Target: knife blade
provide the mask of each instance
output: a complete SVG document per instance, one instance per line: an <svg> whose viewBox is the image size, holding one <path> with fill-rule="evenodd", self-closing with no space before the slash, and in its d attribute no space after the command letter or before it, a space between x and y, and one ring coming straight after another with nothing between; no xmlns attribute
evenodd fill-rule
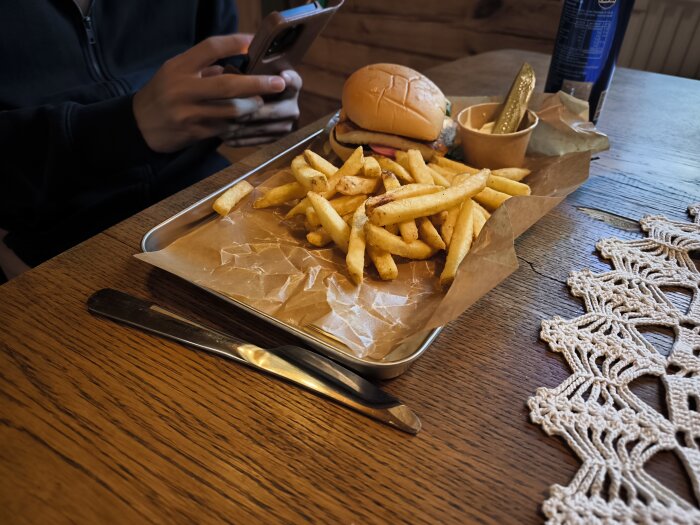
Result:
<svg viewBox="0 0 700 525"><path fill-rule="evenodd" d="M165 309L155 304L119 291L107 288L95 292L86 303L89 311L170 339L209 353L232 360L273 376L280 378L386 424L408 433L417 434L422 426L416 414L399 400L356 373L321 355L291 344L271 349L265 349L238 339L230 335L202 325Z"/></svg>

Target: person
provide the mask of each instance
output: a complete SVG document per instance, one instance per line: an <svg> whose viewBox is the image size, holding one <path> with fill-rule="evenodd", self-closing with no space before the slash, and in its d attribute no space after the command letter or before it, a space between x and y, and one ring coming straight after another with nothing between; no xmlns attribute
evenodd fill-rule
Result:
<svg viewBox="0 0 700 525"><path fill-rule="evenodd" d="M228 163L215 152L223 140L236 146L267 142L290 130L299 113L297 98L302 79L292 70L265 76L230 74L223 68L228 59L245 53L252 36L237 33L237 14L234 0L54 0L27 0L0 3L0 54L4 78L0 85L0 234L0 263L14 273L24 264L34 266L177 191L225 167ZM265 102L264 95L284 94L274 102Z"/></svg>

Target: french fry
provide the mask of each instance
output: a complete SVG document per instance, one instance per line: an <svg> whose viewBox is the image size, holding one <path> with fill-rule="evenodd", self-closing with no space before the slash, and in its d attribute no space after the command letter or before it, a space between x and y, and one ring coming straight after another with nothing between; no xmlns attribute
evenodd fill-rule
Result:
<svg viewBox="0 0 700 525"><path fill-rule="evenodd" d="M441 226L441 230L442 238L446 246L449 247L451 239L454 229L459 213L460 207L456 206L447 211L447 216L444 222Z"/></svg>
<svg viewBox="0 0 700 525"><path fill-rule="evenodd" d="M381 168L388 171L394 173L399 180L405 183L413 183L414 179L413 178L408 171L395 161L387 157L379 156L375 156Z"/></svg>
<svg viewBox="0 0 700 525"><path fill-rule="evenodd" d="M430 218L431 222L436 226L440 226L444 223L447 218L448 214L448 211L443 211L441 212L430 216Z"/></svg>
<svg viewBox="0 0 700 525"><path fill-rule="evenodd" d="M330 235L334 242L345 252L347 252L350 232L349 226L332 206L327 199L315 192L309 192L307 196L318 216L321 224L326 232Z"/></svg>
<svg viewBox="0 0 700 525"><path fill-rule="evenodd" d="M531 195L531 188L526 184L495 175L492 173L487 182L487 187L513 196L518 195Z"/></svg>
<svg viewBox="0 0 700 525"><path fill-rule="evenodd" d="M402 166L406 170L410 173L410 169L408 155L407 151L400 150L395 151L395 158L396 162Z"/></svg>
<svg viewBox="0 0 700 525"><path fill-rule="evenodd" d="M388 224L404 222L408 220L423 216L432 215L452 208L458 205L464 200L471 197L480 192L485 188L486 181L490 173L489 170L483 170L465 181L435 193L397 200L377 207L368 212L369 220L375 225L380 226Z"/></svg>
<svg viewBox="0 0 700 525"><path fill-rule="evenodd" d="M394 173L386 170L382 170L382 179L385 190L387 192L394 190L402 186L401 185L398 179Z"/></svg>
<svg viewBox="0 0 700 525"><path fill-rule="evenodd" d="M446 247L449 247L450 242L459 211L459 205L449 210L443 211L444 215L444 219L440 229L441 235ZM461 184L470 178L472 176L467 173L453 175L453 185Z"/></svg>
<svg viewBox="0 0 700 525"><path fill-rule="evenodd" d="M306 210L310 205L310 203L307 197L305 197L298 203L289 210L285 216L286 219L289 219L297 215L305 214Z"/></svg>
<svg viewBox="0 0 700 525"><path fill-rule="evenodd" d="M428 165L418 150L396 151L396 160L378 155L364 158L362 147L358 147L339 168L309 149L293 159L291 169L296 181L267 190L253 205L258 208L297 202L286 214L287 218L303 215L307 241L317 247L327 246L332 242L346 253L346 262L350 279L358 285L363 282L365 266L370 259L383 280L395 279L399 274L393 255L413 259L426 259L439 250L447 250L446 264L440 277L440 285L445 289L453 282L458 268L490 216L489 210L493 210L513 195L528 195L530 187L518 181L530 172L520 168L508 168L500 170L480 170L436 155Z"/></svg>
<svg viewBox="0 0 700 525"><path fill-rule="evenodd" d="M339 215L345 215L352 212L366 199L366 195L358 195L354 196L342 196L329 201ZM306 214L308 209L311 205L308 198L304 198L284 216L288 219L293 217L296 215Z"/></svg>
<svg viewBox="0 0 700 525"><path fill-rule="evenodd" d="M308 233L307 233L306 237L308 242L313 245L317 247L323 247L327 245L333 241L331 237L322 227Z"/></svg>
<svg viewBox="0 0 700 525"><path fill-rule="evenodd" d="M364 161L363 150L362 146L358 146L350 156L346 160L336 173L339 178L346 176L355 176L359 175L363 167Z"/></svg>
<svg viewBox="0 0 700 525"><path fill-rule="evenodd" d="M212 207L219 215L224 216L228 215L238 202L253 191L253 186L247 181L244 180L237 183L227 190L215 200Z"/></svg>
<svg viewBox="0 0 700 525"><path fill-rule="evenodd" d="M367 178L355 176L345 176L340 179L335 188L336 192L346 195L365 195L374 193L381 183L381 178Z"/></svg>
<svg viewBox="0 0 700 525"><path fill-rule="evenodd" d="M345 176L356 176L360 174L362 170L364 162L363 151L362 146L358 146L339 169L331 176L328 182L328 191L323 195L327 198L331 198L335 193L338 182Z"/></svg>
<svg viewBox="0 0 700 525"><path fill-rule="evenodd" d="M306 220L311 227L317 227L321 225L318 215L314 209L312 205L306 208L305 214Z"/></svg>
<svg viewBox="0 0 700 525"><path fill-rule="evenodd" d="M364 203L366 199L366 195L354 195L352 196L342 196L329 200L330 203L337 212L342 216L354 213L359 206Z"/></svg>
<svg viewBox="0 0 700 525"><path fill-rule="evenodd" d="M445 168L450 170L456 174L467 173L472 175L478 173L480 170L477 169L460 162L455 161L441 156L435 155L431 161L438 165Z"/></svg>
<svg viewBox="0 0 700 525"><path fill-rule="evenodd" d="M473 223L473 205L471 199L467 199L462 204L448 251L444 268L440 278L440 284L444 289L450 286L454 279L457 270L460 264L469 251L471 247L474 232Z"/></svg>
<svg viewBox="0 0 700 525"><path fill-rule="evenodd" d="M478 209L484 217L486 221L490 218L491 214L482 206L478 203L479 202L474 201L473 205L475 209Z"/></svg>
<svg viewBox="0 0 700 525"><path fill-rule="evenodd" d="M411 220L405 222L399 223L399 231L402 239L408 242L419 239L419 234L417 226L415 220Z"/></svg>
<svg viewBox="0 0 700 525"><path fill-rule="evenodd" d="M352 280L358 285L362 282L364 273L365 239L364 227L367 220L364 204L361 204L355 211L352 217L350 234L346 258L346 262L349 274Z"/></svg>
<svg viewBox="0 0 700 525"><path fill-rule="evenodd" d="M430 162L428 165L429 168L435 172L443 176L447 180L451 183L453 178L456 174L455 172L448 169L433 162Z"/></svg>
<svg viewBox="0 0 700 525"><path fill-rule="evenodd" d="M472 209L473 221L473 234L475 239L478 237L487 219L486 217L478 207L477 209L476 203L473 203Z"/></svg>
<svg viewBox="0 0 700 525"><path fill-rule="evenodd" d="M418 239L418 230L415 221L408 221L398 225L399 227L399 232L404 240L409 241ZM391 172L383 171L382 175L385 189L387 192L398 189L401 187L397 177Z"/></svg>
<svg viewBox="0 0 700 525"><path fill-rule="evenodd" d="M456 185L464 183L472 177L472 174L467 173L463 173L461 174L455 174L451 182L453 186Z"/></svg>
<svg viewBox="0 0 700 525"><path fill-rule="evenodd" d="M475 200L488 209L493 211L512 196L487 187L473 197Z"/></svg>
<svg viewBox="0 0 700 525"><path fill-rule="evenodd" d="M292 172L297 181L298 182L309 191L324 192L328 190L328 179L324 174L314 169L308 165L303 155L296 156L291 164Z"/></svg>
<svg viewBox="0 0 700 525"><path fill-rule="evenodd" d="M518 182L528 176L532 172L528 169L524 168L502 168L491 171L494 175L512 180Z"/></svg>
<svg viewBox="0 0 700 525"><path fill-rule="evenodd" d="M428 184L433 184L433 178L423 159L423 155L417 150L412 149L407 151L409 170L414 180L419 183Z"/></svg>
<svg viewBox="0 0 700 525"><path fill-rule="evenodd" d="M379 248L393 254L412 259L425 259L429 257L434 253L434 249L422 241L418 240L407 242L397 236L392 234L383 228L367 222L365 226L366 242L371 245Z"/></svg>
<svg viewBox="0 0 700 525"><path fill-rule="evenodd" d="M379 275L382 280L392 280L398 278L398 269L392 256L389 252L380 249L374 246L368 245L366 247L367 253L377 270Z"/></svg>
<svg viewBox="0 0 700 525"><path fill-rule="evenodd" d="M302 185L295 181L283 185L271 188L265 192L263 196L255 200L252 207L258 209L281 205L287 202L304 197L307 191Z"/></svg>
<svg viewBox="0 0 700 525"><path fill-rule="evenodd" d="M381 177L382 170L377 160L373 157L366 157L364 160L363 169L363 173L365 177L376 178Z"/></svg>
<svg viewBox="0 0 700 525"><path fill-rule="evenodd" d="M399 200L439 192L442 188L439 187L432 184L424 184L412 183L391 190L387 189L386 193L369 198L367 202L367 211L368 213L375 208L382 205Z"/></svg>
<svg viewBox="0 0 700 525"><path fill-rule="evenodd" d="M418 227L420 238L429 245L437 250L444 250L446 246L443 240L433 224L427 217L421 217L416 220Z"/></svg>
<svg viewBox="0 0 700 525"><path fill-rule="evenodd" d="M309 166L324 174L328 179L338 171L338 168L324 158L312 151L308 149L304 151L304 157Z"/></svg>
<svg viewBox="0 0 700 525"><path fill-rule="evenodd" d="M432 177L434 184L444 187L448 187L451 185L451 181L446 178L439 173L432 169L428 166L425 166Z"/></svg>
<svg viewBox="0 0 700 525"><path fill-rule="evenodd" d="M418 230L415 221L408 221L403 223L399 224L399 232L404 240L408 241L418 239ZM383 171L382 175L385 189L387 192L398 189L401 187L397 177L391 172Z"/></svg>

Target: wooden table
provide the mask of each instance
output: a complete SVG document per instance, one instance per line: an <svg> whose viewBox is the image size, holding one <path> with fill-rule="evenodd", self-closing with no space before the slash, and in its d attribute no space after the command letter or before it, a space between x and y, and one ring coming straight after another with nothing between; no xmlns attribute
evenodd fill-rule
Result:
<svg viewBox="0 0 700 525"><path fill-rule="evenodd" d="M195 522L463 523L467 522L520 523L541 521L540 505L553 483L567 484L580 464L562 440L548 437L529 421L525 402L538 386L556 386L570 374L562 359L538 340L540 321L558 314L569 318L583 312L580 303L568 295L565 279L570 270L608 267L595 256L594 244L600 237L638 235L586 214L581 208L592 208L634 219L650 213L683 219L689 202L700 200L700 82L628 70L618 70L599 127L611 136L612 149L593 162L590 180L516 242L521 268L445 329L427 353L406 373L385 386L417 411L424 424L420 435L409 436L250 370L91 316L85 309L86 298L98 288L113 287L153 299L171 309L192 315L262 346L288 342L291 338L176 278L133 259L144 232L316 128L312 125L129 219L0 288L0 519L2 523ZM434 69L429 74L448 94L475 95L505 92L523 59L532 62L541 84L546 75L548 56L504 50L464 59ZM656 461L649 468L655 475L687 495L688 487L678 462ZM639 394L657 405L660 395L653 382L641 383Z"/></svg>

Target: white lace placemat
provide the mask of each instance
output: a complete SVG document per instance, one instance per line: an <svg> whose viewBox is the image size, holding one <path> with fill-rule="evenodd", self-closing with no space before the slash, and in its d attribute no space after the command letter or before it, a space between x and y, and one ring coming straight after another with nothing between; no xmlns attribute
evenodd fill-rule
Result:
<svg viewBox="0 0 700 525"><path fill-rule="evenodd" d="M573 374L557 388L539 388L528 402L532 422L541 425L547 434L562 436L583 463L568 486L554 485L542 508L550 523L700 523L700 510L692 503L679 496L645 471L645 463L659 451L672 451L681 459L691 481L695 497L700 500L700 274L689 254L700 249L700 203L689 207L694 223L672 221L660 216L647 217L639 221L648 238L640 240L603 239L597 245L598 251L612 263L613 271L595 274L587 270L572 273L568 281L572 295L583 298L587 313L570 321L559 317L542 322L541 336L554 352L562 352ZM668 418L633 394L630 383L643 375L659 376L665 389ZM640 333L641 327L661 327L674 330L675 340L668 356L663 355ZM681 287L693 294L690 305L686 312L673 305L661 287Z"/></svg>

